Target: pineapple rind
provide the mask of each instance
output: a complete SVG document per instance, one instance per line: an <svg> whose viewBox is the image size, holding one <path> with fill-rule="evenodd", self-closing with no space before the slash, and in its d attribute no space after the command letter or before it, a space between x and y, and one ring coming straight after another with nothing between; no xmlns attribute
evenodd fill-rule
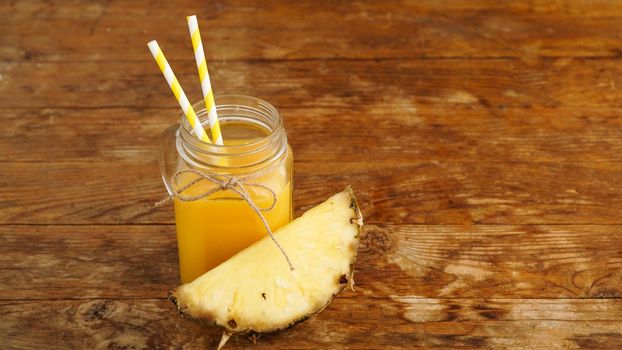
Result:
<svg viewBox="0 0 622 350"><path fill-rule="evenodd" d="M289 327L326 307L335 295L341 291L352 277L358 246L358 237L362 222L362 217L350 186L344 191L333 196L323 203L311 209L297 219L275 232L275 236L291 260L296 270L290 271L284 258L268 237L264 238L210 271L191 282L181 286L172 292L170 297L183 315L222 326L232 333L254 332L261 333L271 332Z"/></svg>

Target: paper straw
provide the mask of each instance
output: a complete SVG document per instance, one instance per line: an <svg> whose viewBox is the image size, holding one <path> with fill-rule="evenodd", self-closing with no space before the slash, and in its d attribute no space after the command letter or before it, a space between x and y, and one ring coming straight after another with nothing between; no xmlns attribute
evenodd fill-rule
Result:
<svg viewBox="0 0 622 350"><path fill-rule="evenodd" d="M207 67L196 15L187 16L188 27L192 42L196 62L206 109L208 112L208 116L212 137L216 144L223 145L223 140L219 124L217 112Z"/></svg>
<svg viewBox="0 0 622 350"><path fill-rule="evenodd" d="M165 78L168 84L176 98L187 119L194 131L196 136L201 140L205 142L212 143L202 126L200 121L191 105L165 57L156 40L147 43L150 50Z"/></svg>

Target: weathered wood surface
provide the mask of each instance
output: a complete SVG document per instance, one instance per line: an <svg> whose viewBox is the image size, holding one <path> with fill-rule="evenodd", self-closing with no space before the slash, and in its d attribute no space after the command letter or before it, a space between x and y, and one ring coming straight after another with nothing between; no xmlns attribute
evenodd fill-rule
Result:
<svg viewBox="0 0 622 350"><path fill-rule="evenodd" d="M14 0L0 3L0 14L7 15L17 19L34 18L60 18L70 20L75 20L81 17L95 19L103 14L119 18L142 16L153 18L164 19L173 14L185 15L190 11L206 11L206 17L213 21L218 18L214 13L223 14L217 10L227 9L238 10L238 17L252 10L260 11L263 7L249 0L232 0L209 3L204 3L193 0L179 0L174 3L167 2L156 6L148 0L137 0L130 3L102 1L96 0L87 2L79 0L48 0L43 3L37 0ZM515 14L534 14L541 15L562 14L577 15L581 17L612 17L622 15L622 6L614 0L577 0L570 2L563 1L535 0L516 1L509 3L501 3L495 0L438 0L431 4L413 1L387 0L389 7L380 7L385 11L394 11L395 9L412 10L428 15L437 15L452 11L467 13L476 11ZM293 12L296 6L308 7L309 5L326 6L325 1L312 2L302 0L299 5L284 4L278 1L267 1L262 5L276 11L280 8L284 11ZM343 9L351 13L353 9L370 9L377 5L368 0L356 0L345 4L338 2L333 4L333 9ZM275 17L274 21L283 21ZM327 12L332 8L325 8ZM262 20L260 17L253 20Z"/></svg>
<svg viewBox="0 0 622 350"><path fill-rule="evenodd" d="M424 299L405 296L383 299L358 296L357 298L338 298L319 315L286 331L261 337L255 346L243 336L233 337L227 348L276 349L445 349L452 348L551 349L614 349L622 347L622 338L619 334L622 324L622 300L588 300L566 299L553 300L531 299ZM170 348L215 349L221 335L216 329L202 326L180 318L169 300L137 299L97 299L93 300L8 301L0 301L0 332L14 349L44 348L49 349L84 348L111 349L166 349ZM23 329L27 329L28 337L23 336Z"/></svg>
<svg viewBox="0 0 622 350"><path fill-rule="evenodd" d="M622 26L622 6L603 1L604 6L594 6L589 0L569 4L551 4L546 1L537 1L533 7L525 4L502 6L493 1L475 5L465 1L436 2L433 6L416 1L297 1L293 3L278 1L253 1L205 2L198 6L196 1L186 0L154 5L151 1L113 2L69 2L56 0L44 5L27 1L1 5L0 14L5 13L12 30L4 38L5 44L0 50L0 60L64 61L145 60L145 43L157 36L170 58L187 58L191 50L187 35L184 18L190 12L198 14L204 26L203 34L207 43L219 43L208 47L207 58L213 60L265 59L380 58L520 57L528 60L537 56L554 57L618 57L620 52L618 31L610 29ZM56 40L40 40L40 32Z"/></svg>
<svg viewBox="0 0 622 350"><path fill-rule="evenodd" d="M506 58L496 59L407 60L399 59L371 60L249 61L216 61L210 64L211 78L220 94L233 93L249 94L268 100L279 108L314 107L330 111L340 108L348 108L347 113L362 115L366 113L385 109L389 106L424 105L496 107L500 109L512 107L572 107L610 108L622 106L622 73L622 68L617 59L544 58L529 62ZM144 61L64 62L5 62L0 67L0 106L5 108L46 107L88 108L103 107L176 107L175 99L145 46ZM185 60L170 62L191 101L199 101L201 94L196 75L196 66L191 56Z"/></svg>
<svg viewBox="0 0 622 350"><path fill-rule="evenodd" d="M159 133L179 118L179 112L144 44L158 38L192 101L200 98L184 16L198 13L216 93L242 93L261 97L275 104L283 114L295 156L296 210L298 214L351 182L354 186L367 222L356 271L357 292L345 291L322 314L285 332L262 337L254 349L423 349L427 348L554 349L621 349L622 345L622 123L622 69L619 61L622 1L597 0L500 2L495 0L385 1L178 1L173 2L133 1L0 1L0 287L0 347L9 349L68 348L214 348L219 332L179 318L164 296L178 281L172 208L152 208L164 193L156 163ZM248 348L251 342L238 336L227 347Z"/></svg>
<svg viewBox="0 0 622 350"><path fill-rule="evenodd" d="M622 163L590 163L570 164L548 163L513 163L493 162L487 163L401 162L361 162L349 163L345 160L341 163L296 163L294 179L296 185L294 200L298 214L351 184L355 189L367 223L472 224L622 224ZM155 208L154 204L166 195L156 161L139 165L120 163L90 162L27 163L9 162L0 166L0 223L13 224L88 224L173 223L172 207Z"/></svg>
<svg viewBox="0 0 622 350"><path fill-rule="evenodd" d="M406 98L400 102L396 100L384 105L375 105L364 112L352 112L347 108L280 108L297 163L354 162L361 160L353 154L363 154L366 162L410 162L414 161L471 162L560 162L569 163L622 162L622 121L619 117L622 108L595 109L587 107L498 108L475 105L452 105L417 104ZM152 163L158 154L160 135L165 128L179 121L181 111L177 107L167 108L99 108L87 109L53 108L0 109L4 127L0 129L0 162L45 162L53 159L58 162L108 162L137 164ZM89 116L88 123L74 123L85 115ZM361 120L375 127L361 127Z"/></svg>
<svg viewBox="0 0 622 350"><path fill-rule="evenodd" d="M347 297L367 296L377 298L405 295L434 298L622 298L622 246L619 242L622 231L622 225L529 225L521 226L499 225L448 226L408 225L367 225L359 253L355 277L358 293L347 293ZM168 289L177 284L177 256L174 225L30 225L8 226L0 226L0 265L12 267L0 271L0 299L23 299L153 298L164 297Z"/></svg>

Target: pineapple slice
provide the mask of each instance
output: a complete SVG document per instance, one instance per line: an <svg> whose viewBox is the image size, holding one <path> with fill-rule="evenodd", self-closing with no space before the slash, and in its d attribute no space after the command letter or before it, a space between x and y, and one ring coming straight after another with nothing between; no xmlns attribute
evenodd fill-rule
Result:
<svg viewBox="0 0 622 350"><path fill-rule="evenodd" d="M284 257L268 236L264 238L198 278L173 290L169 296L183 316L209 322L225 328L222 345L231 334L250 332L265 333L287 328L322 310L349 283L353 283L353 269L358 247L362 218L352 190L349 186L346 190L333 196L323 203L309 210L300 217L275 232L275 236L292 262L295 270L291 271Z"/></svg>

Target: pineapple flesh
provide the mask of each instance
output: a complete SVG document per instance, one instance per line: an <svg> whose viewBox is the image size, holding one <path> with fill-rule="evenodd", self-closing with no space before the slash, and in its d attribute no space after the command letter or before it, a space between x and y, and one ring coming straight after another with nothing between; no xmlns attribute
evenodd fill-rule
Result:
<svg viewBox="0 0 622 350"><path fill-rule="evenodd" d="M352 281L354 264L358 247L362 218L352 191L349 187L273 233L292 262L295 270L291 271L284 257L268 236L264 238L191 282L180 286L171 292L170 298L184 316L212 323L225 328L225 333L230 334L250 332L263 333L284 329L320 311L329 304L333 297Z"/></svg>

